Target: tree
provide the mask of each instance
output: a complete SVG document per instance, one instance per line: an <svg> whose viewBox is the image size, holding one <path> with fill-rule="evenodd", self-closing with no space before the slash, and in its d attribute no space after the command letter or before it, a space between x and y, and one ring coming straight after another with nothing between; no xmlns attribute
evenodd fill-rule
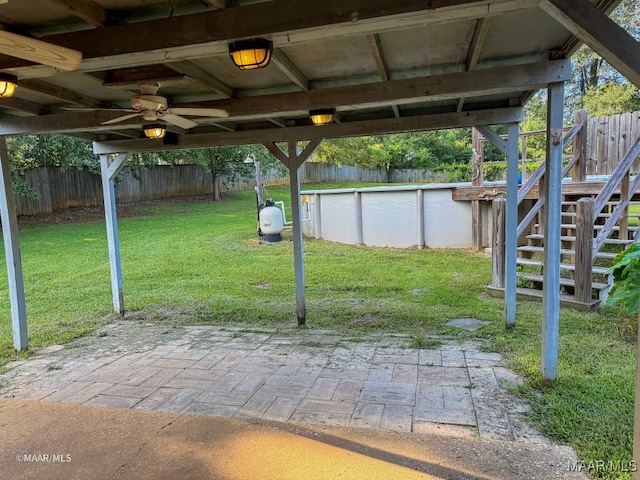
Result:
<svg viewBox="0 0 640 480"><path fill-rule="evenodd" d="M100 171L98 157L93 153L91 143L85 140L63 135L51 134L53 135L30 135L9 137L7 141L7 147L16 170L23 170L40 167L55 166L63 169L74 168L82 169L88 168L95 173Z"/></svg>
<svg viewBox="0 0 640 480"><path fill-rule="evenodd" d="M631 112L640 110L640 91L633 85L629 83L620 84L618 83L606 83L596 87L588 89L583 98L583 105L591 117L596 117L607 116L624 112Z"/></svg>
<svg viewBox="0 0 640 480"><path fill-rule="evenodd" d="M605 61L587 46L583 44L572 57L573 71L572 81L568 83L567 88L568 92L567 99L572 111L587 107L584 100L589 96L598 96L599 89L605 84L627 85L630 83ZM640 0L623 0L620 4L611 14L611 18L637 40L640 40ZM628 111L624 109L616 112ZM625 108L622 104L619 108ZM592 111L588 111L592 117Z"/></svg>
<svg viewBox="0 0 640 480"><path fill-rule="evenodd" d="M193 149L159 152L154 153L155 158L171 164L195 164L212 175L212 193L214 202L220 200L221 187L223 179L231 184L237 179L252 177L254 170L254 164L244 163L248 156L252 156L256 160L260 161L264 167L269 168L277 164L280 165L278 161L271 158L267 151L261 146L220 146L211 148Z"/></svg>

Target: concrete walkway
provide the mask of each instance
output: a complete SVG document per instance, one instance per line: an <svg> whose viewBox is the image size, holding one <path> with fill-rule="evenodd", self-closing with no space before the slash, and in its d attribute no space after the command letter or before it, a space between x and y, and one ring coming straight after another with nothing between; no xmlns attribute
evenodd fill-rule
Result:
<svg viewBox="0 0 640 480"><path fill-rule="evenodd" d="M522 414L528 407L508 392L507 387L518 382L518 378L502 366L499 354L485 352L478 342L432 342L432 348L412 349L410 337L373 335L350 337L310 330L288 335L273 332L214 327L164 327L134 321L110 325L95 336L81 339L65 346L53 346L40 351L31 359L14 362L0 378L0 396L8 399L107 407L137 411L152 411L225 417L300 425L355 428L359 431L394 432L443 436L471 443L499 441L513 449L532 448L539 456L541 451L561 453L559 460L530 476L519 473L512 478L582 478L568 467L577 460L571 450L557 446L522 422ZM486 478L454 476L442 478Z"/></svg>

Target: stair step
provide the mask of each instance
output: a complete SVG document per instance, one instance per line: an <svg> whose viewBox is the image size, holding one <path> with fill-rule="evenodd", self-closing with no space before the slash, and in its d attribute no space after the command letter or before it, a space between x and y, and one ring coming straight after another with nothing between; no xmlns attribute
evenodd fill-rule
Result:
<svg viewBox="0 0 640 480"><path fill-rule="evenodd" d="M576 301L574 296L562 294L560 297L560 306L571 308L581 311L591 312L596 310L600 304L600 300L593 300L590 302L585 303ZM539 290L520 288L516 288L516 298L519 300L535 301L540 302L543 298L543 292ZM487 293L491 296L497 298L504 298L504 288L489 286L487 288Z"/></svg>
<svg viewBox="0 0 640 480"><path fill-rule="evenodd" d="M543 262L538 260L529 259L521 258L517 258L517 264L522 265L543 267ZM592 266L592 272L596 274L607 275L607 267L602 267ZM560 263L560 269L562 270L575 271L575 264L570 264Z"/></svg>
<svg viewBox="0 0 640 480"><path fill-rule="evenodd" d="M577 216L577 212L571 211L563 211L561 214L562 216L573 217ZM628 217L631 218L640 218L640 213L628 213ZM597 217L607 218L611 216L611 214L609 213L600 213Z"/></svg>
<svg viewBox="0 0 640 480"><path fill-rule="evenodd" d="M518 251L528 252L535 253L544 253L544 247L532 246L522 246L518 247ZM617 255L617 253L607 252L598 252L595 256L595 258L611 259L612 261ZM575 250L569 249L561 249L560 251L561 255L575 255Z"/></svg>
<svg viewBox="0 0 640 480"><path fill-rule="evenodd" d="M518 273L518 276L537 283L543 283L543 276L534 274L522 273ZM566 286L575 287L575 279L567 278L560 278L560 286ZM592 282L592 288L598 290L604 290L609 288L609 285L607 283L597 282Z"/></svg>
<svg viewBox="0 0 640 480"><path fill-rule="evenodd" d="M575 206L577 205L577 201L562 201L561 204L563 206ZM610 206L614 206L618 205L619 202L609 200L611 201L606 202L605 205ZM632 205L637 204L637 202L631 202Z"/></svg>
<svg viewBox="0 0 640 480"><path fill-rule="evenodd" d="M605 244L625 245L629 245L635 242L632 240L617 239L613 239L609 238L609 239L605 240ZM531 240L544 240L545 236L541 234L530 234L525 237ZM571 241L575 242L576 238L575 236L561 236L561 241Z"/></svg>
<svg viewBox="0 0 640 480"><path fill-rule="evenodd" d="M576 228L576 224L562 223L560 228L567 229L571 229L575 230ZM635 231L640 230L640 226L628 226L628 231ZM594 225L594 229L596 230L600 230L605 226L601 225ZM612 229L612 231L617 231L619 230L619 226L615 225ZM540 224L536 223L533 227L539 228Z"/></svg>

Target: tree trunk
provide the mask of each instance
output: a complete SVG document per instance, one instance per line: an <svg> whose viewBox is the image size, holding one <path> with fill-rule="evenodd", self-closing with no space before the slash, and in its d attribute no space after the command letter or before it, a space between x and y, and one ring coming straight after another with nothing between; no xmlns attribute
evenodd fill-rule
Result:
<svg viewBox="0 0 640 480"><path fill-rule="evenodd" d="M213 201L220 201L220 181L221 179L219 175L214 172L212 172L213 194Z"/></svg>

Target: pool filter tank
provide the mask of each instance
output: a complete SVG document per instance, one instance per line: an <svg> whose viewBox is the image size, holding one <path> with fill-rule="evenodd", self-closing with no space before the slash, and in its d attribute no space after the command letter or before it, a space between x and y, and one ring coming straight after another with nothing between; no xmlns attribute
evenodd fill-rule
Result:
<svg viewBox="0 0 640 480"><path fill-rule="evenodd" d="M258 233L261 240L269 242L277 242L282 240L281 233L284 227L284 220L282 210L276 207L272 199L268 198L264 205L259 206L259 222Z"/></svg>

